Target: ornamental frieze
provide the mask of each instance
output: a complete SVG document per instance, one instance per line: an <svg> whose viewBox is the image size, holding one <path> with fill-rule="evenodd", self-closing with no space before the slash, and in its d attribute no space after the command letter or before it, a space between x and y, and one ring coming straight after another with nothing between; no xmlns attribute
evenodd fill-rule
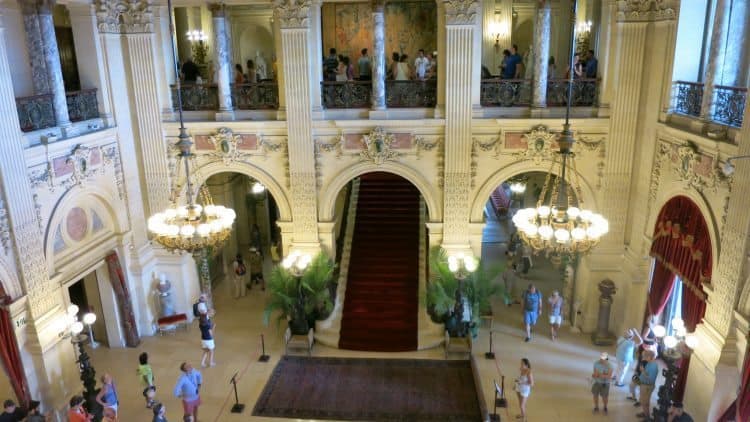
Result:
<svg viewBox="0 0 750 422"><path fill-rule="evenodd" d="M675 20L677 16L677 7L675 0L620 0L617 3L618 8L617 15L617 21L652 21Z"/></svg>
<svg viewBox="0 0 750 422"><path fill-rule="evenodd" d="M340 159L344 157L356 157L363 161L371 161L377 165L390 160L394 160L399 157L409 155L415 155L418 160L424 152L441 152L439 147L444 138L432 136L421 136L406 132L397 132L391 133L387 132L382 128L378 127L366 134L356 133L341 133L327 141L316 138L316 155L320 157L324 154L333 154L335 158Z"/></svg>
<svg viewBox="0 0 750 422"><path fill-rule="evenodd" d="M276 17L278 18L281 29L307 28L309 19L311 2L310 0L275 0L274 3Z"/></svg>
<svg viewBox="0 0 750 422"><path fill-rule="evenodd" d="M99 33L116 33L120 34L131 33L153 33L153 23L152 0L96 0L95 4Z"/></svg>

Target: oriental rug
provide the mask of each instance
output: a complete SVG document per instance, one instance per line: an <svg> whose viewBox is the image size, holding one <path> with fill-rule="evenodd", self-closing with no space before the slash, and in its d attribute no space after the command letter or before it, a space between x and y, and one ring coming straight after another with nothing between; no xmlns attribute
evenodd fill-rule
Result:
<svg viewBox="0 0 750 422"><path fill-rule="evenodd" d="M278 363L252 411L254 416L310 419L372 421L433 421L476 422L482 419L470 361L395 359L362 359L284 356Z"/></svg>

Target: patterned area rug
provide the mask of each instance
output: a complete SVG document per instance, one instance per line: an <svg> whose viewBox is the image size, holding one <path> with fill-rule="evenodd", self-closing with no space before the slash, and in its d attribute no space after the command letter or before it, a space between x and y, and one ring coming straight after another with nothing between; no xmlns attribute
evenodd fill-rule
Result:
<svg viewBox="0 0 750 422"><path fill-rule="evenodd" d="M253 410L254 416L314 419L373 421L436 421L475 422L481 420L479 405L470 361L385 359L314 358L286 356L279 361Z"/></svg>

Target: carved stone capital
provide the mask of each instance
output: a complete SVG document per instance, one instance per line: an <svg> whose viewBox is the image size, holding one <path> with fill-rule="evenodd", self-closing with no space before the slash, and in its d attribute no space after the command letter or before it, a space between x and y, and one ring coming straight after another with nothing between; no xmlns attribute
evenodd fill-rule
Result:
<svg viewBox="0 0 750 422"><path fill-rule="evenodd" d="M679 0L618 0L617 4L618 8L617 15L617 21L626 22L630 21L635 22L650 21L673 20L677 19L677 9L679 4Z"/></svg>
<svg viewBox="0 0 750 422"><path fill-rule="evenodd" d="M445 7L446 23L448 25L469 25L477 23L477 16L480 11L480 3L476 0L446 0L444 3Z"/></svg>
<svg viewBox="0 0 750 422"><path fill-rule="evenodd" d="M275 13L279 21L280 27L283 29L306 28L309 24L310 8L312 4L310 0L274 0Z"/></svg>
<svg viewBox="0 0 750 422"><path fill-rule="evenodd" d="M225 17L226 13L226 6L222 3L209 3L208 5L208 9L212 12L212 16L215 17Z"/></svg>
<svg viewBox="0 0 750 422"><path fill-rule="evenodd" d="M117 33L121 34L130 33L153 33L153 21L152 0L96 0L95 5L99 31L101 33Z"/></svg>

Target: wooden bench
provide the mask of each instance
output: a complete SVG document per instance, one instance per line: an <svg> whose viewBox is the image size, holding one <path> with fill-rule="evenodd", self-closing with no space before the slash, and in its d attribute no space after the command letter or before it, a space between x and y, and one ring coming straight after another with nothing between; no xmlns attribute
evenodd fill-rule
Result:
<svg viewBox="0 0 750 422"><path fill-rule="evenodd" d="M187 323L187 314L182 313L160 318L157 321L158 331L160 335L162 335L167 332L174 332L178 326L182 326L186 331L188 326Z"/></svg>

